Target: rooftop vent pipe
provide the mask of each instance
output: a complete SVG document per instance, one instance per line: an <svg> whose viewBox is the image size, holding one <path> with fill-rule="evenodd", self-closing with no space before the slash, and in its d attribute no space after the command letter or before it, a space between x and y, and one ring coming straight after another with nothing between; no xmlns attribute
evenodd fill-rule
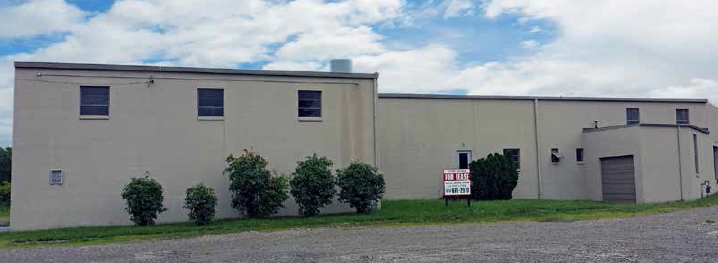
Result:
<svg viewBox="0 0 718 263"><path fill-rule="evenodd" d="M352 72L352 61L349 59L334 59L330 61L330 70L331 72L350 73Z"/></svg>

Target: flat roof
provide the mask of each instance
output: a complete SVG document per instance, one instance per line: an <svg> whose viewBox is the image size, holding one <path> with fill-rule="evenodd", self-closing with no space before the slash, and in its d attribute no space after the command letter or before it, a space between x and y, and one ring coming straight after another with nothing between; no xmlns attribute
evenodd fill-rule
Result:
<svg viewBox="0 0 718 263"><path fill-rule="evenodd" d="M690 124L670 124L648 123L638 123L640 124L625 125L621 125L607 126L596 128L583 128L583 132L598 132L602 131L619 129L631 127L667 127L671 128L680 127L685 127L690 128L697 131L705 134L709 134L710 132L709 128L695 126Z"/></svg>
<svg viewBox="0 0 718 263"><path fill-rule="evenodd" d="M223 74L226 75L242 75L265 76L302 77L325 78L362 79L378 79L378 73L350 73L330 72L308 71L290 71L268 70L255 70L233 69L211 68L176 67L133 65L100 64L78 63L40 62L29 62L15 61L14 68L31 69L73 70L113 71L151 72L188 73Z"/></svg>
<svg viewBox="0 0 718 263"><path fill-rule="evenodd" d="M379 93L377 97L382 98L418 99L459 99L490 100L540 100L563 101L591 101L614 102L656 102L689 103L707 103L708 99L696 99L674 98L635 98L601 97L562 97L540 96L513 96L491 95L455 95L433 94L394 93Z"/></svg>

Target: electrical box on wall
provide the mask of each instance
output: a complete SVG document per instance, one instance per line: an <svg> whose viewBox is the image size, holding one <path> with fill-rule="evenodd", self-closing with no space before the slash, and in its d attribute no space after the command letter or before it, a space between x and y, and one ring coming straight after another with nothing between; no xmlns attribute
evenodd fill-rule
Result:
<svg viewBox="0 0 718 263"><path fill-rule="evenodd" d="M50 170L49 177L49 184L52 185L62 185L63 183L63 174L62 170L56 169L52 169L54 170Z"/></svg>

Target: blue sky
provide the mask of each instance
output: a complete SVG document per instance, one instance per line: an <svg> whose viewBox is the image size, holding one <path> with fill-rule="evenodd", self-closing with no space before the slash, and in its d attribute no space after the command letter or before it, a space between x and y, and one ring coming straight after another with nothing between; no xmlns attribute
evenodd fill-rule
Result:
<svg viewBox="0 0 718 263"><path fill-rule="evenodd" d="M327 70L331 58L352 58L356 72L380 72L379 92L514 95L634 97L698 97L718 101L718 67L716 63L718 40L718 17L710 11L718 8L717 1L637 0L577 0L573 1L551 0L295 0L6 0L0 2L0 145L10 145L12 130L12 61L41 61L173 65L178 66L297 70Z"/></svg>

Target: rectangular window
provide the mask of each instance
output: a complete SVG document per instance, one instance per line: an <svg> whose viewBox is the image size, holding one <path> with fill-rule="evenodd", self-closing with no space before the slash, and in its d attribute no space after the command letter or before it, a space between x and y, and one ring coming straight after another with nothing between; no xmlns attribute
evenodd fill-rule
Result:
<svg viewBox="0 0 718 263"><path fill-rule="evenodd" d="M514 148L508 148L510 149L505 149L503 150L503 154L508 158L515 164L516 168L516 169L520 169L520 149Z"/></svg>
<svg viewBox="0 0 718 263"><path fill-rule="evenodd" d="M52 185L62 185L63 181L62 170L50 170L49 179L49 184Z"/></svg>
<svg viewBox="0 0 718 263"><path fill-rule="evenodd" d="M298 90L298 117L321 117L321 102L322 93L321 91L305 90Z"/></svg>
<svg viewBox="0 0 718 263"><path fill-rule="evenodd" d="M223 116L224 110L224 102L223 89L209 88L197 88L198 94L198 116Z"/></svg>
<svg viewBox="0 0 718 263"><path fill-rule="evenodd" d="M552 163L558 163L560 160L561 156L559 154L559 149L557 148L552 148L551 151L551 159Z"/></svg>
<svg viewBox="0 0 718 263"><path fill-rule="evenodd" d="M81 86L80 89L81 93L80 104L80 115L95 116L109 116L109 87L105 86Z"/></svg>
<svg viewBox="0 0 718 263"><path fill-rule="evenodd" d="M627 125L639 124L640 122L640 113L638 108L626 108L626 119Z"/></svg>
<svg viewBox="0 0 718 263"><path fill-rule="evenodd" d="M582 163L584 162L584 158L583 154L584 152L583 148L577 148L576 151L576 161L580 163Z"/></svg>
<svg viewBox="0 0 718 263"><path fill-rule="evenodd" d="M695 171L698 175L700 173L699 170L699 157L698 148L697 135L695 134L693 134L693 139L694 157Z"/></svg>
<svg viewBox="0 0 718 263"><path fill-rule="evenodd" d="M676 109L676 124L689 124L689 110L687 109Z"/></svg>
<svg viewBox="0 0 718 263"><path fill-rule="evenodd" d="M471 151L457 151L457 163L458 169L469 169L469 165L471 161L472 156Z"/></svg>

